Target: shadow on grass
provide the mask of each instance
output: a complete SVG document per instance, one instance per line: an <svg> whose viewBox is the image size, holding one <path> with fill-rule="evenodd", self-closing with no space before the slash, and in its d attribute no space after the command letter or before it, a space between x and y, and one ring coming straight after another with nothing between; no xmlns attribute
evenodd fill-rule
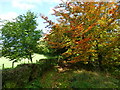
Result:
<svg viewBox="0 0 120 90"><path fill-rule="evenodd" d="M104 74L100 72L95 72L84 70L74 70L68 71L61 73L60 73L56 70L55 69L47 72L46 71L46 75L45 73L44 75L40 80L41 86L45 88L120 88L119 85L119 80L116 79L111 76L110 76L106 74Z"/></svg>

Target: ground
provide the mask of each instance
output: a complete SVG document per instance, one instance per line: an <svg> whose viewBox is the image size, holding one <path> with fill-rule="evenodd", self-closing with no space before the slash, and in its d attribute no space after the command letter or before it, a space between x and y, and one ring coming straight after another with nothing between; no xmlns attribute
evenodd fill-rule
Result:
<svg viewBox="0 0 120 90"><path fill-rule="evenodd" d="M5 58L6 57L1 57L0 60L0 69L2 69L2 64L4 64L4 67L7 68L11 68L12 66L12 61L8 61L10 60ZM47 58L46 56L45 58L45 56L41 54L36 54L36 52L33 56L33 63L37 62L35 61L37 60ZM31 62L27 59L22 59L21 61L15 62L14 66L16 67L18 64L26 63L30 62L29 63Z"/></svg>
<svg viewBox="0 0 120 90"><path fill-rule="evenodd" d="M120 73L118 72L119 70L120 69L116 69L118 73L118 75L115 71L115 73L113 76L111 73L104 71L97 71L97 68L93 69L83 64L83 66L79 65L79 67L74 65L70 66L66 66L55 64L51 66L47 65L49 64L48 61L49 60L48 58L43 60L47 60L46 63L40 64L36 63L32 64L23 64L20 66L13 69L8 69L3 71L7 72L3 74L5 80L4 80L6 84L6 88L16 88L16 86L20 88L120 88L120 80L119 75ZM39 58L41 59L46 58L45 56L41 55L35 54L34 60L38 59ZM30 78L28 77L32 77L31 81L27 80ZM15 85L16 79L17 77L18 82ZM20 86L22 85L17 85L18 83L23 85L23 87ZM45 69L40 69L42 67ZM49 59L52 60L56 60L54 59ZM9 76L8 77L8 78L5 77ZM11 82L8 81L12 80L11 81ZM24 82L26 84L23 84ZM82 68L85 67L87 68ZM14 73L14 77L13 75ZM16 75L16 78L15 77ZM14 78L11 78L12 77ZM11 83L12 82L14 83Z"/></svg>
<svg viewBox="0 0 120 90"><path fill-rule="evenodd" d="M38 78L34 81L30 83L25 87L28 88L41 88L39 87L44 88L120 88L119 85L119 80L118 80L108 73L104 73L99 71L99 72L96 71L92 72L94 71L90 71L83 69L73 69L62 72L58 72L60 71L56 68L52 68L47 71L45 72L44 73L42 76Z"/></svg>

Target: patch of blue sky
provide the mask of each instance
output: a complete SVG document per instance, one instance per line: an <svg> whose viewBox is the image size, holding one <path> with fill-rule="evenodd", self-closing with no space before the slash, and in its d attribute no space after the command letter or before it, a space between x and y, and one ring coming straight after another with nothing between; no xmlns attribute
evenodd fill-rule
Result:
<svg viewBox="0 0 120 90"><path fill-rule="evenodd" d="M44 32L46 32L45 26L48 25L43 23L44 21L39 15L41 13L46 16L48 16L51 21L51 18L54 22L55 21L55 17L52 15L50 14L53 12L52 9L53 8L60 3L61 0L0 0L0 17L2 20L6 19L7 20L11 20L15 18L19 15L24 14L29 10L33 12L38 15L38 19L37 18L38 25L38 29L43 29ZM62 0L65 1L67 0Z"/></svg>

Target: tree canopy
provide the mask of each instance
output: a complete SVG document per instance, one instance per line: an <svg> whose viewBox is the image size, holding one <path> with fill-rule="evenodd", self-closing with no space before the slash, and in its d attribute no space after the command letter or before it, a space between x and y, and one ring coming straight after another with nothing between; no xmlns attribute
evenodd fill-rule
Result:
<svg viewBox="0 0 120 90"><path fill-rule="evenodd" d="M120 14L120 7L119 3L115 2L79 2L73 1L75 2L64 2L60 4L54 8L54 14L57 18L57 23L53 22L46 17L42 15L40 16L50 25L48 25L51 29L50 34L46 35L45 39L50 47L51 48L57 51L57 50L64 49L68 49L60 54L62 55L65 60L67 57L67 61L73 63L81 61L86 62L97 62L100 66L103 62L104 64L109 63L113 63L111 64L119 63L120 54L119 56L120 50L120 22L119 24L120 17L119 12Z"/></svg>
<svg viewBox="0 0 120 90"><path fill-rule="evenodd" d="M12 21L7 21L3 26L1 30L2 32L2 37L4 41L3 42L2 54L3 56L15 61L16 60L20 60L22 58L27 58L31 60L32 62L32 55L34 52L34 48L36 47L38 39L39 40L41 36L41 30L37 30L37 25L38 25L36 21L37 16L32 12L30 11L29 10L26 14L20 15Z"/></svg>

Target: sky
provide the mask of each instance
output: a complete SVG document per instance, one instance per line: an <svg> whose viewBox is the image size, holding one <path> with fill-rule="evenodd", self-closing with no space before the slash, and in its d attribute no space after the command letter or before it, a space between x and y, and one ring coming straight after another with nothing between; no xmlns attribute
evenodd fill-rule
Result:
<svg viewBox="0 0 120 90"><path fill-rule="evenodd" d="M51 21L51 18L54 22L55 20L57 18L50 14L54 13L53 12L52 9L61 2L61 0L0 0L0 18L2 19L11 20L15 18L19 15L25 14L28 10L32 11L33 12L38 15L38 16L37 23L39 24L38 29L43 29L44 32L48 32L47 31L45 28L46 24L43 23L44 21L39 15L41 13L46 16L48 16ZM64 0L62 1L67 1L68 0ZM87 0L82 0L85 1L89 1ZM90 1L92 0L88 0ZM105 0L101 0L103 1Z"/></svg>
<svg viewBox="0 0 120 90"><path fill-rule="evenodd" d="M47 32L47 29L46 31L45 27L47 24L42 23L45 21L39 16L41 12L43 15L50 17L48 18L53 20L54 21L55 21L55 17L52 15L51 14L53 13L52 9L62 1L60 0L0 0L0 18L3 20L11 20L15 18L19 15L25 14L29 9L31 11L38 15L37 23L39 24L38 29L43 29L43 32Z"/></svg>
<svg viewBox="0 0 120 90"><path fill-rule="evenodd" d="M15 18L19 15L25 14L29 9L31 11L38 15L37 24L38 22L38 28L36 28L41 30L42 29L44 33L47 33L47 29L45 27L47 24L42 23L45 22L39 15L41 14L39 13L41 13L46 16L48 16L50 20L55 21L56 17L55 17L52 15L51 14L53 13L52 9L61 2L61 0L0 0L0 19L5 20L11 20ZM87 0L81 0L84 1L89 1ZM64 0L62 1L67 1L68 0ZM106 1L110 1L108 0L106 0ZM100 0L96 0L99 1L100 1ZM102 0L103 2L104 0ZM118 1L120 0L116 0ZM1 22L0 24L1 26ZM1 37L1 33L0 35ZM1 39L0 41L1 43Z"/></svg>

